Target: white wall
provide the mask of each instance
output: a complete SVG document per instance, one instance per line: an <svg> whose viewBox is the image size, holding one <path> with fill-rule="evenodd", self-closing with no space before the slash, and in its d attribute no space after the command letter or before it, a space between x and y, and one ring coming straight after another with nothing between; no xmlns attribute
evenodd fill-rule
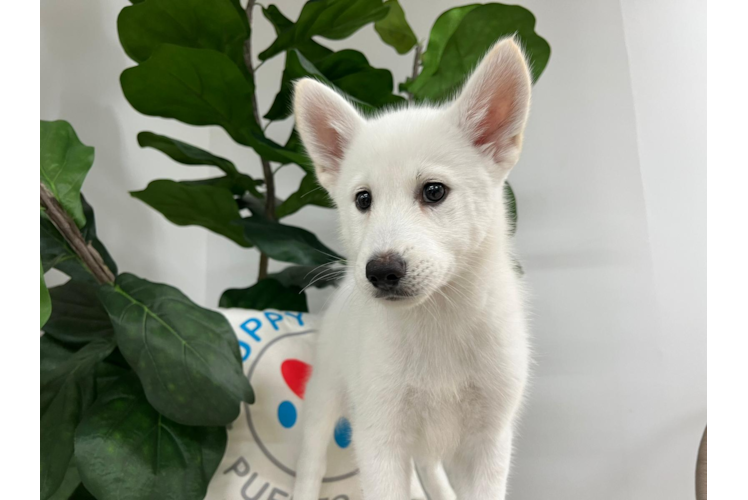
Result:
<svg viewBox="0 0 748 500"><path fill-rule="evenodd" d="M705 4L699 0L529 0L520 2L536 14L539 32L550 41L553 52L549 66L536 86L524 155L512 177L519 208L518 246L532 298L534 340L537 366L520 435L511 486L511 498L644 499L693 498L693 468L700 434L706 421L705 158L706 55ZM118 45L115 20L125 1L42 0L42 119L69 119L85 143L96 147L96 163L83 189L97 211L101 234L122 269L177 286L200 303L213 307L224 288L251 284L256 277L257 254L199 228L178 228L126 193L156 178L188 178L206 176L208 169L180 166L152 150L141 150L134 139L138 131L151 130L183 139L234 160L243 171L260 176L260 166L252 151L234 145L223 131L214 127L198 128L139 115L125 102L118 84L119 73L131 64ZM364 51L374 65L391 69L399 82L410 72L411 58L399 56L368 27L348 40L328 44L334 48L351 47ZM465 1L402 1L413 29L424 39L439 13ZM336 249L334 213L310 206L288 219L289 223L308 227ZM263 65L257 77L261 107L267 110L277 90L283 61L281 56ZM296 188L301 173L291 165L279 173L279 196L284 197ZM272 29L258 13L253 38L259 50L272 42ZM276 2L284 13L294 18L303 2L287 0ZM291 123L272 124L268 132L275 140L284 140ZM315 291L309 302L318 309L327 297Z"/></svg>
<svg viewBox="0 0 748 500"><path fill-rule="evenodd" d="M102 2L95 0L43 0L41 4L41 118L46 120L65 119L72 124L82 142L95 147L95 162L82 190L95 210L99 233L122 271L129 271L154 281L166 282L178 287L198 302L205 303L207 241L203 230L195 227L185 228L174 226L145 204L131 197L127 192L143 189L149 181L158 178L196 178L208 176L208 168L180 166L158 152L138 148L136 134L143 130L154 130L206 148L210 147L208 130L186 126L174 121L146 117L135 112L126 101L119 86L119 74L132 63L120 48L116 30L116 15L128 2Z"/></svg>

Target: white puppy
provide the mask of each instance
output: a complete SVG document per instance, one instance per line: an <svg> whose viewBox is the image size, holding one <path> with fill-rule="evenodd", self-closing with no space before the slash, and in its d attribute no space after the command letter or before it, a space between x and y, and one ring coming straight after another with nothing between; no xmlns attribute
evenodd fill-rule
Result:
<svg viewBox="0 0 748 500"><path fill-rule="evenodd" d="M504 39L487 54L454 103L444 107L409 107L366 119L334 91L312 79L299 80L295 90L295 113L301 138L315 166L318 179L337 205L349 270L324 317L313 374L309 382L303 416L304 434L294 493L295 500L317 500L325 468L326 449L335 424L344 407L349 411L362 488L365 500L408 500L413 460L430 500L443 500L454 495L463 500L504 500L512 445L513 429L527 379L529 355L521 285L514 267L502 186L519 156L530 103L531 81L525 58L513 39Z"/></svg>

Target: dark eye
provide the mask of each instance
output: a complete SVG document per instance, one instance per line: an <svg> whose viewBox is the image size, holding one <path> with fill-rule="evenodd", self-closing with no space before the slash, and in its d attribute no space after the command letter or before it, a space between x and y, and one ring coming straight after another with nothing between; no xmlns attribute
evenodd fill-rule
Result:
<svg viewBox="0 0 748 500"><path fill-rule="evenodd" d="M423 200L427 203L437 203L444 199L446 192L446 188L443 184L439 183L426 183L423 189Z"/></svg>
<svg viewBox="0 0 748 500"><path fill-rule="evenodd" d="M361 191L356 194L355 202L358 209L363 212L367 211L370 207L371 203L371 194L367 191Z"/></svg>

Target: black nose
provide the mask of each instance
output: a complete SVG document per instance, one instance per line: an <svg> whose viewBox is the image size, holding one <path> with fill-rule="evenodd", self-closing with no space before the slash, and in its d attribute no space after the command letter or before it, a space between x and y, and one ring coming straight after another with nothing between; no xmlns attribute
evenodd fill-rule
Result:
<svg viewBox="0 0 748 500"><path fill-rule="evenodd" d="M375 288L382 289L391 289L397 286L401 278L405 277L406 271L406 264L402 257L393 253L384 253L376 256L366 264L366 276L368 280Z"/></svg>

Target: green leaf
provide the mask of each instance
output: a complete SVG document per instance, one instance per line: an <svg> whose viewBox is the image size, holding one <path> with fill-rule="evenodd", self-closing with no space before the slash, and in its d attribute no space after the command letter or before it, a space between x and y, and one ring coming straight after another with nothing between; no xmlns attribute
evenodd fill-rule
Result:
<svg viewBox="0 0 748 500"><path fill-rule="evenodd" d="M195 180L179 181L180 184L187 186L210 186L225 189L230 191L236 196L243 196L248 190L255 198L265 198L256 188L261 185L265 182L260 180L256 180L244 174L239 174L236 176L227 176Z"/></svg>
<svg viewBox="0 0 748 500"><path fill-rule="evenodd" d="M97 292L97 286L89 282L83 281L71 280L63 285L51 288L50 293L53 307L51 317L43 329L46 334L62 342L73 344L80 344L90 342L102 338L111 338L115 334L108 315L98 299Z"/></svg>
<svg viewBox="0 0 748 500"><path fill-rule="evenodd" d="M220 298L219 307L226 308L240 308L260 310L269 309L308 312L306 296L300 287L294 286L286 287L274 279L267 278L259 281L251 287L243 289L230 289L225 291Z"/></svg>
<svg viewBox="0 0 748 500"><path fill-rule="evenodd" d="M481 59L496 41L505 37L514 36L523 48L530 64L533 81L536 81L546 66L550 56L550 47L546 41L535 32L535 18L531 12L520 6L493 3L482 5L474 4L449 10L440 16L432 29L428 47L424 54L422 71L416 79L403 84L400 88L413 94L416 100L440 101L451 97L459 88Z"/></svg>
<svg viewBox="0 0 748 500"><path fill-rule="evenodd" d="M296 128L294 128L287 141L283 147L286 154L295 155L295 159L286 159L285 161L279 162L283 165L290 163L295 163L301 167L307 174L314 174L315 170L314 166L308 157L300 137Z"/></svg>
<svg viewBox="0 0 748 500"><path fill-rule="evenodd" d="M40 337L40 372L48 372L53 370L68 360L72 354L76 353L76 349L68 345L62 343L45 334Z"/></svg>
<svg viewBox="0 0 748 500"><path fill-rule="evenodd" d="M279 35L283 32L294 27L294 23L283 14L282 14L277 6L272 4L267 7L263 7L262 10L264 16L273 26L277 35Z"/></svg>
<svg viewBox="0 0 748 500"><path fill-rule="evenodd" d="M316 176L312 173L307 173L301 181L299 189L287 198L276 210L276 215L279 219L285 217L294 213L307 205L314 205L326 208L333 208L334 204L325 190L317 183Z"/></svg>
<svg viewBox="0 0 748 500"><path fill-rule="evenodd" d="M295 24L284 16L280 11L276 5L270 5L266 8L262 8L263 14L274 27L277 36L284 32L293 28ZM306 41L298 43L296 47L308 60L315 61L333 53L333 51L321 45L313 40L310 39Z"/></svg>
<svg viewBox="0 0 748 500"><path fill-rule="evenodd" d="M220 125L238 142L247 145L253 133L262 134L254 119L252 101L252 86L226 55L212 50L187 48L164 43L154 51L150 58L138 66L126 69L121 76L121 85L126 98L134 108L143 114L171 118L193 125Z"/></svg>
<svg viewBox="0 0 748 500"><path fill-rule="evenodd" d="M71 125L67 122L62 120L51 122L42 120L40 136L41 140L40 163L40 172L41 180L79 227L83 227L86 221L80 199L80 191L85 178L93 163L94 157L94 149L81 143Z"/></svg>
<svg viewBox="0 0 748 500"><path fill-rule="evenodd" d="M116 348L104 361L96 365L95 369L96 387L97 394L105 390L120 377L132 371L122 356L121 352Z"/></svg>
<svg viewBox="0 0 748 500"><path fill-rule="evenodd" d="M80 484L80 478L76 467L73 460L70 460L67 471L61 484L52 496L49 497L49 500L69 500L74 497L72 496L74 492Z"/></svg>
<svg viewBox="0 0 748 500"><path fill-rule="evenodd" d="M251 239L260 250L275 260L303 265L319 265L328 263L343 258L320 242L314 234L302 228L281 224L257 217L249 217L237 222L242 225L247 238Z"/></svg>
<svg viewBox="0 0 748 500"><path fill-rule="evenodd" d="M67 500L97 500L85 487L81 482L78 486L73 493Z"/></svg>
<svg viewBox="0 0 748 500"><path fill-rule="evenodd" d="M232 192L227 189L208 185L185 184L169 180L157 180L150 183L145 190L132 192L132 196L144 202L161 213L172 223L182 226L195 225L204 227L216 233L227 237L241 246L246 247L252 247L251 242L245 238L243 230L231 222L242 218Z"/></svg>
<svg viewBox="0 0 748 500"><path fill-rule="evenodd" d="M405 14L398 0L387 0L384 5L390 6L387 16L375 23L375 29L385 43L393 47L400 54L404 54L411 50L417 43L417 38L412 29L405 19Z"/></svg>
<svg viewBox="0 0 748 500"><path fill-rule="evenodd" d="M64 361L54 362L48 371L42 371L41 376L40 404L41 410L40 427L41 483L41 498L46 499L57 491L65 478L73 452L73 434L84 412L95 400L95 382L94 371L95 365L106 357L115 347L113 339L100 339L87 345ZM44 362L46 348L51 341L42 337L41 356ZM60 354L61 350L55 349L54 355ZM50 364L41 364L49 368Z"/></svg>
<svg viewBox="0 0 748 500"><path fill-rule="evenodd" d="M336 284L342 274L326 266L289 266L280 272L269 274L266 279L258 281L255 285L244 289L230 289L225 291L220 298L219 307L230 308L241 308L261 310L270 308L274 309L308 312L306 296L302 291L307 287L323 288Z"/></svg>
<svg viewBox="0 0 748 500"><path fill-rule="evenodd" d="M510 235L512 236L515 234L517 226L517 214L516 199L512 188L509 182L505 182L503 190L504 198L505 203L510 224Z"/></svg>
<svg viewBox="0 0 748 500"><path fill-rule="evenodd" d="M205 184L230 189L235 195L240 195L247 191L258 197L262 196L256 188L264 182L260 180L254 180L249 176L238 171L232 162L196 147L178 140L148 132L140 132L138 136L138 141L141 147L151 147L162 152L177 162L188 165L209 165L217 167L227 174L226 177L202 180L182 181L183 184L194 185L201 185Z"/></svg>
<svg viewBox="0 0 748 500"><path fill-rule="evenodd" d="M136 377L126 375L101 396L88 412L75 433L75 456L81 478L86 487L97 500L123 500L164 499L199 500L205 497L208 485L223 456L227 441L226 429L222 427L197 427L181 425L159 414L149 403Z"/></svg>
<svg viewBox="0 0 748 500"><path fill-rule="evenodd" d="M229 176L238 175L239 173L233 163L226 159L219 157L199 148L175 139L149 132L140 132L137 137L140 147L150 147L162 152L177 162L188 165L207 165L216 166Z"/></svg>
<svg viewBox="0 0 748 500"><path fill-rule="evenodd" d="M245 15L237 10L230 0L148 0L148 1L122 9L117 20L117 24L120 41L126 53L134 60L139 63L146 61L161 45L166 43L190 48L207 49L223 53L242 71L246 72L243 56L244 43L250 35Z"/></svg>
<svg viewBox="0 0 748 500"><path fill-rule="evenodd" d="M367 24L380 20L387 15L389 7L383 5L381 0L315 0L306 2L296 23L291 27L281 32L271 46L259 54L260 60L266 60L284 51L299 47L307 42L315 35L334 40L346 38Z"/></svg>
<svg viewBox="0 0 748 500"><path fill-rule="evenodd" d="M100 298L113 323L118 346L128 363L139 376L149 401L159 412L168 418L187 425L224 425L238 418L240 401L254 402L253 392L242 370L239 346L233 329L221 314L198 306L177 289L166 285L153 283L127 273L118 276L114 287L104 286L100 288Z"/></svg>
<svg viewBox="0 0 748 500"><path fill-rule="evenodd" d="M120 80L125 97L136 110L146 115L173 118L191 125L219 125L238 143L252 147L260 155L269 161L303 163L309 161L304 156L285 149L264 136L253 115L252 87L239 70L226 55L212 50L187 48L163 43L149 59L138 66L126 69L122 74Z"/></svg>
<svg viewBox="0 0 748 500"><path fill-rule="evenodd" d="M52 304L49 291L48 290L44 278L44 267L40 260L40 317L41 329L47 323L52 311Z"/></svg>
<svg viewBox="0 0 748 500"><path fill-rule="evenodd" d="M363 54L354 50L343 50L332 54L313 63L304 57L299 51L291 50L287 53L286 64L282 79L281 88L265 118L272 120L281 120L291 115L291 98L293 91L293 82L304 77L312 77L338 90L364 110L376 109L388 105L404 102L403 98L393 94L393 81L391 73L385 69L372 68Z"/></svg>

